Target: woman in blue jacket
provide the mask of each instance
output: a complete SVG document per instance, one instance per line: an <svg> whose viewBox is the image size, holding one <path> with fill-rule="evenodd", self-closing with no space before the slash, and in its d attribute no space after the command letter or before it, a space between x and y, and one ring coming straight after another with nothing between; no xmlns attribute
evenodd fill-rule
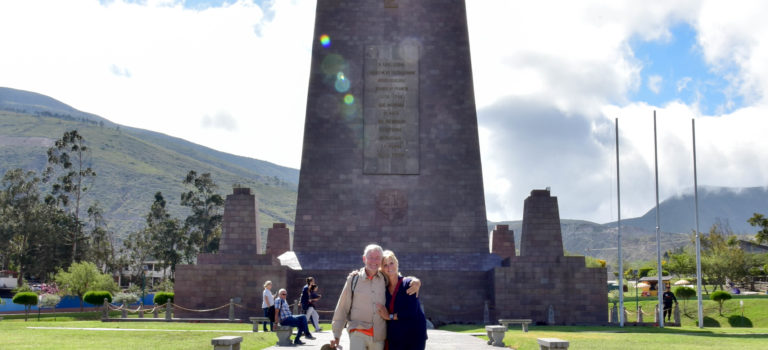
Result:
<svg viewBox="0 0 768 350"><path fill-rule="evenodd" d="M388 281L386 296L386 305L377 305L379 315L387 321L387 342L389 350L424 350L427 337L426 320L417 295L408 295L406 291L410 287L411 278L400 276L398 260L392 251L388 250L384 252L380 270L387 277Z"/></svg>

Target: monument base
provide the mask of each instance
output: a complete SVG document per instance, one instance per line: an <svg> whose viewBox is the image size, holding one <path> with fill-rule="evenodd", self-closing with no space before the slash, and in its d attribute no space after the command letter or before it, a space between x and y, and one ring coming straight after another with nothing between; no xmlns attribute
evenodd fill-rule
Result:
<svg viewBox="0 0 768 350"><path fill-rule="evenodd" d="M586 268L584 257L574 256L548 257L518 257L509 266L496 268L492 271L495 300L494 308L495 318L529 318L539 324L576 325L593 325L608 324L607 304L607 277L605 268Z"/></svg>

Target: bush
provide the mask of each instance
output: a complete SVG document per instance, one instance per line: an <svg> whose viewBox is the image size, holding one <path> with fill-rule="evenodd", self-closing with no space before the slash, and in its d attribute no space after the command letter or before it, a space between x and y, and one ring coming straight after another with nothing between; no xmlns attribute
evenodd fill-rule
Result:
<svg viewBox="0 0 768 350"><path fill-rule="evenodd" d="M732 297L730 293L720 290L722 291L717 291L713 292L710 296L710 299L719 303L719 314L722 315L722 306L724 302L731 299Z"/></svg>
<svg viewBox="0 0 768 350"><path fill-rule="evenodd" d="M16 304L25 305L25 320L26 322L30 308L38 303L38 295L33 292L21 292L14 295L12 302Z"/></svg>
<svg viewBox="0 0 768 350"><path fill-rule="evenodd" d="M135 294L131 293L119 293L117 294L116 294L113 300L116 303L121 304L125 303L126 304L130 304L135 303L139 301L139 297Z"/></svg>
<svg viewBox="0 0 768 350"><path fill-rule="evenodd" d="M15 295L12 300L13 303L22 305L29 306L37 305L38 301L38 295L33 292L20 292Z"/></svg>
<svg viewBox="0 0 768 350"><path fill-rule="evenodd" d="M110 302L112 302L112 296L110 292L106 291L90 291L85 293L83 297L83 301L93 305L99 306L103 304L105 298Z"/></svg>
<svg viewBox="0 0 768 350"><path fill-rule="evenodd" d="M48 307L53 308L61 301L61 297L55 294L42 294L40 297L40 306L43 307Z"/></svg>
<svg viewBox="0 0 768 350"><path fill-rule="evenodd" d="M155 294L153 301L155 304L160 305L165 304L169 299L172 303L174 299L174 293L166 292L159 292Z"/></svg>

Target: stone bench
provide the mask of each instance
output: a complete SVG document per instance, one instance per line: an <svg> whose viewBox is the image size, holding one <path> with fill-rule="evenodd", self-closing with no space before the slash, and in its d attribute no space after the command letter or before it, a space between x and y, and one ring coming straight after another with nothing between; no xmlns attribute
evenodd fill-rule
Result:
<svg viewBox="0 0 768 350"><path fill-rule="evenodd" d="M537 341L541 350L558 349L568 349L569 345L568 341L557 338L537 338Z"/></svg>
<svg viewBox="0 0 768 350"><path fill-rule="evenodd" d="M241 336L221 336L211 340L211 344L214 346L214 350L240 350L240 344L243 339Z"/></svg>
<svg viewBox="0 0 768 350"><path fill-rule="evenodd" d="M249 317L249 319L253 324L253 332L258 332L259 326L264 322L270 322L268 318L266 317Z"/></svg>
<svg viewBox="0 0 768 350"><path fill-rule="evenodd" d="M294 346L290 338L293 332L294 327L290 326L276 325L274 327L274 331L276 334L278 339L277 346Z"/></svg>
<svg viewBox="0 0 768 350"><path fill-rule="evenodd" d="M505 347L503 340L508 326L494 325L489 325L485 327L486 331L489 339L487 344L499 347Z"/></svg>
<svg viewBox="0 0 768 350"><path fill-rule="evenodd" d="M507 328L509 324L521 324L523 332L528 332L528 324L532 323L532 319L499 319L499 323L503 326Z"/></svg>

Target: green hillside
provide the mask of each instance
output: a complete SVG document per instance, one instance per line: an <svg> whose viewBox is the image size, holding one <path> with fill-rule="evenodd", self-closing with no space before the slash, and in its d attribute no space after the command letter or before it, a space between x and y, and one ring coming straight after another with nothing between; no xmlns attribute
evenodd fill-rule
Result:
<svg viewBox="0 0 768 350"><path fill-rule="evenodd" d="M171 213L180 218L187 217L186 208L179 206L180 193L186 189L181 182L189 170L194 170L200 173L210 172L222 195L230 194L233 185L238 184L252 188L259 201L260 225L263 231L274 222L285 222L292 228L295 208L298 171L261 161L221 153L183 140L144 130L123 127L107 122L99 123L98 119L66 118L70 114L38 113L26 113L23 104L15 104L14 112L0 110L0 173L16 167L40 172L46 165L46 151L65 131L76 129L85 139L92 152L92 167L97 175L84 200L86 206L97 200L104 209L109 227L121 237L143 225L143 218L152 202L154 193L161 190L168 202ZM56 110L54 106L46 105L47 110Z"/></svg>

